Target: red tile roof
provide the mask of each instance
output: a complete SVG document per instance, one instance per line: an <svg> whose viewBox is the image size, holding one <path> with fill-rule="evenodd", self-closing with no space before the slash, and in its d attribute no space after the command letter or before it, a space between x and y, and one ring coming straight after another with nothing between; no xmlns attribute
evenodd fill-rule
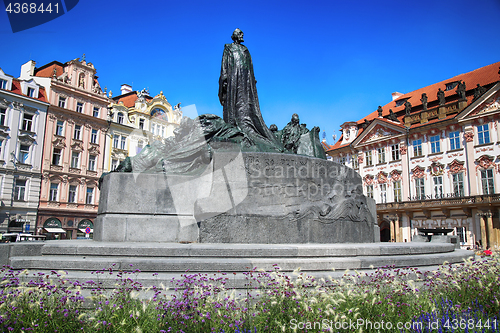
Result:
<svg viewBox="0 0 500 333"><path fill-rule="evenodd" d="M499 70L500 62L492 64L467 73L461 74L451 78L411 92L404 94L395 100L390 102L382 107L383 111L382 116L388 116L390 108L398 116L398 120L403 121L405 106L403 105L396 107L396 101L409 98L408 99L412 106L412 114L416 114L418 110L423 106L420 100L423 93L427 93L429 109L438 104L437 97L437 93L440 87L444 91L447 102L456 99L456 88L445 92L446 84L458 81L464 81L465 83L468 94L474 91L477 85L485 86L496 82L500 80ZM363 123L365 118L370 121L378 117L378 111L375 111L358 121L358 124ZM468 103L472 102L472 97L471 94L468 98ZM398 113L403 112L402 115Z"/></svg>
<svg viewBox="0 0 500 333"><path fill-rule="evenodd" d="M423 93L427 93L428 103L428 110L438 105L437 93L440 87L445 93L445 97L447 103L457 100L456 88L445 92L446 84L458 81L465 81L467 92L467 104L472 103L474 90L479 83L482 86L491 86L500 80L499 67L500 69L500 61L467 73L461 74L451 78L405 94L383 106L382 117L389 116L391 108L400 122L398 126L395 122L389 121L391 124L404 128L403 122L405 115L405 108L404 104L400 106L396 106L396 101L401 100L408 99L412 106L412 115L422 112L422 103L420 100ZM375 119L386 121L388 120L378 117L378 111L375 111L357 121L358 125L364 123L366 119L369 123ZM455 117L458 114L452 114L443 119L434 119L424 124L414 124L410 127L415 128ZM343 136L341 136L337 142L328 151L337 149L347 145L342 145ZM358 132L358 136L363 132L364 128L359 128Z"/></svg>
<svg viewBox="0 0 500 333"><path fill-rule="evenodd" d="M117 104L121 102L123 102L124 106L128 108L134 107L135 106L135 102L138 98L136 90L128 93L114 97L113 99ZM144 97L149 101L153 99L152 97L148 96Z"/></svg>
<svg viewBox="0 0 500 333"><path fill-rule="evenodd" d="M35 76L42 77L52 77L54 72L54 68L56 68L56 76L59 76L63 74L64 70L63 71L64 64L61 63L57 61L52 61L52 62L40 67L41 68L35 68L34 72Z"/></svg>
<svg viewBox="0 0 500 333"><path fill-rule="evenodd" d="M30 98L25 94L22 93L21 83L19 79L13 78L12 81L12 86L10 91L9 92ZM39 94L38 98L33 98L42 102L48 103L47 100L46 92L44 87L40 86L39 87ZM5 89L0 89L1 91ZM9 90L5 90L6 91L8 91Z"/></svg>

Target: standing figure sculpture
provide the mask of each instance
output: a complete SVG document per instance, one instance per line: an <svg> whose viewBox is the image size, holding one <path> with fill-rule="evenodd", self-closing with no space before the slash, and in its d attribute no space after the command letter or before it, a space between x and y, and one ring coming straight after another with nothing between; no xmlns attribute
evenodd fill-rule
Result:
<svg viewBox="0 0 500 333"><path fill-rule="evenodd" d="M249 52L246 46L242 45L243 39L243 33L240 29L236 29L231 36L233 43L225 45L223 54L219 84L219 98L220 102L223 107L223 118L226 123L237 127L246 134L252 143L258 146L265 147L265 151L283 151L283 148L274 135L265 124L261 114L258 98L252 60Z"/></svg>

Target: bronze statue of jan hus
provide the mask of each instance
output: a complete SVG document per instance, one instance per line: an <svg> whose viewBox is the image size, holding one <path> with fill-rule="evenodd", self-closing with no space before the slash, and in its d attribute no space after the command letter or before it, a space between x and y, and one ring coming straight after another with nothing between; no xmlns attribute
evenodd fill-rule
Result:
<svg viewBox="0 0 500 333"><path fill-rule="evenodd" d="M225 44L223 53L219 83L219 98L220 102L223 107L223 118L226 123L237 127L243 132L247 134L251 140L257 144L261 144L273 147L277 150L284 150L276 138L264 122L260 109L252 61L250 54L246 46L242 45L243 39L243 32L239 29L235 29L231 37L234 43L229 44Z"/></svg>

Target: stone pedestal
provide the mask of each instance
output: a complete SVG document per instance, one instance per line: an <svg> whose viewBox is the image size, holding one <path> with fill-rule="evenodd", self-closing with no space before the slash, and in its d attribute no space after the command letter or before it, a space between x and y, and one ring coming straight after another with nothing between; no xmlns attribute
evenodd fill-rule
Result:
<svg viewBox="0 0 500 333"><path fill-rule="evenodd" d="M271 244L300 243L366 243L375 241L375 201L362 195L361 178L355 171L343 165L320 159L290 154L224 152L215 154L203 173L197 176L167 176L160 174L111 173L105 177L102 185L98 215L94 228L94 241L101 241L230 243L267 243Z"/></svg>

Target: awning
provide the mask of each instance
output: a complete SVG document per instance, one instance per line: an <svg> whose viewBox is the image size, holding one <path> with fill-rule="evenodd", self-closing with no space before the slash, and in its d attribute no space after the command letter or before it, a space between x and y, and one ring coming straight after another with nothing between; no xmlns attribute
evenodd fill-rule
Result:
<svg viewBox="0 0 500 333"><path fill-rule="evenodd" d="M78 230L82 232L82 233L86 233L86 229L80 229ZM90 233L93 233L93 229L90 229Z"/></svg>
<svg viewBox="0 0 500 333"><path fill-rule="evenodd" d="M60 228L44 228L44 230L45 230L49 233L66 233L66 231L64 229Z"/></svg>

